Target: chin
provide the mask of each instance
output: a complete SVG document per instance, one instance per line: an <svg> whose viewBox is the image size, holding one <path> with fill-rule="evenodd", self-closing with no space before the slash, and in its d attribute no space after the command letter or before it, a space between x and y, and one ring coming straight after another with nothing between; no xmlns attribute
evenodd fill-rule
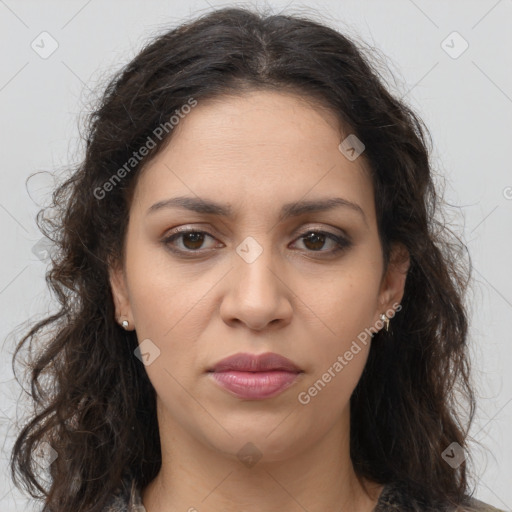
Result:
<svg viewBox="0 0 512 512"><path fill-rule="evenodd" d="M308 430L299 431L295 422L284 425L281 423L286 414L281 414L278 421L257 423L253 420L238 422L236 427L224 424L231 436L227 434L213 439L209 437L208 442L213 449L225 454L230 458L235 458L244 464L248 459L247 467L258 464L281 462L297 456L300 451L304 450L316 441Z"/></svg>

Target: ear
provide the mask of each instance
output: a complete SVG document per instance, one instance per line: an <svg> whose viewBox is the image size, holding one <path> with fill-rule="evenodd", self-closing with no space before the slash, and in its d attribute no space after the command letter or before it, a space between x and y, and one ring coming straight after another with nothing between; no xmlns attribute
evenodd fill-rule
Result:
<svg viewBox="0 0 512 512"><path fill-rule="evenodd" d="M394 244L392 247L388 267L382 279L380 291L379 295L377 317L389 310L394 310L401 301L403 296L408 271L410 267L410 256L408 251L403 244Z"/></svg>
<svg viewBox="0 0 512 512"><path fill-rule="evenodd" d="M130 304L128 290L124 270L120 264L109 266L109 279L115 308L116 320L122 318L128 320L131 326L134 325L132 312Z"/></svg>

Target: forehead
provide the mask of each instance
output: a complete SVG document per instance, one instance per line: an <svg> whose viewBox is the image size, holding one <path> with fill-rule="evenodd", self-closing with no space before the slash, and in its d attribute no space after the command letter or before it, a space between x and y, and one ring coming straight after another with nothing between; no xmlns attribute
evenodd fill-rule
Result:
<svg viewBox="0 0 512 512"><path fill-rule="evenodd" d="M270 91L253 91L236 96L225 96L198 103L189 113L183 116L173 130L169 143L144 169L137 185L136 196L145 204L182 194L213 198L226 198L234 204L258 201L259 207L271 207L273 203L295 201L304 197L308 199L338 192L348 200L366 204L367 210L373 201L373 192L370 178L363 157L350 161L339 150L339 144L350 133L343 130L335 114L311 100L293 94Z"/></svg>
<svg viewBox="0 0 512 512"><path fill-rule="evenodd" d="M312 98L302 97L297 94L263 90L264 91L250 91L232 96L223 96L201 101L191 112L182 118L177 126L171 143L176 148L190 143L202 148L207 146L209 150L225 153L237 151L241 156L246 151L265 147L269 149L276 148L284 153L293 150L300 153L311 148L327 148L342 137L340 122L333 112L320 104ZM273 151L272 157L277 157L278 151Z"/></svg>

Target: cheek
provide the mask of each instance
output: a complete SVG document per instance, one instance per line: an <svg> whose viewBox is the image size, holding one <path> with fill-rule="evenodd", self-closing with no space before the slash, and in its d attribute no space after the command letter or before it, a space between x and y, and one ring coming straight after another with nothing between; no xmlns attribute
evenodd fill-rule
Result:
<svg viewBox="0 0 512 512"><path fill-rule="evenodd" d="M315 321L314 344L318 349L315 353L315 361L313 375L308 384L321 380L317 387L321 390L321 401L348 399L359 379L367 360L371 339L370 327L374 327L375 312L377 307L380 278L380 268L359 257L336 272L330 278L323 281L322 293L309 293L304 301L321 321Z"/></svg>
<svg viewBox="0 0 512 512"><path fill-rule="evenodd" d="M203 321L206 317L201 311L201 299L206 293L201 279L195 280L170 265L169 259L162 249L133 244L127 251L126 267L131 309L136 329L138 341L142 351L144 342L155 355L145 368L156 389L160 386L164 389L174 388L172 376L176 377L180 382L188 378L194 366L196 341L204 329Z"/></svg>
<svg viewBox="0 0 512 512"><path fill-rule="evenodd" d="M349 405L350 398L362 374L368 357L371 341L371 328L374 315L378 280L374 277L363 283L360 279L352 279L347 276L332 281L324 296L312 307L322 321L310 335L316 350L310 351L312 365L310 374L297 391L297 401L305 407L304 412L313 411L312 416L316 417L315 424L309 426L315 431L321 432L328 428L345 410Z"/></svg>
<svg viewBox="0 0 512 512"><path fill-rule="evenodd" d="M131 306L138 335L148 337L152 336L166 342L171 340L175 331L185 323L193 328L196 324L197 316L197 310L201 308L200 298L206 294L208 283L203 279L190 275L179 266L172 263L170 257L164 249L156 244L149 244L147 240L142 239L137 241L134 236L134 240L127 248L126 266Z"/></svg>
<svg viewBox="0 0 512 512"><path fill-rule="evenodd" d="M336 345L345 344L356 337L361 331L372 326L378 302L380 279L380 273L377 266L371 266L360 262L356 265L344 267L330 276L329 280L325 282L322 292L314 302L316 306L312 306L325 325L325 333L330 333L329 344Z"/></svg>

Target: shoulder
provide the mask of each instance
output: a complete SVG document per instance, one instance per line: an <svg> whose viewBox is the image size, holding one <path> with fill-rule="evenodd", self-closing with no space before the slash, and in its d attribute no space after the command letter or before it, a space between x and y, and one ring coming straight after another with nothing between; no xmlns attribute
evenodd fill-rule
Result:
<svg viewBox="0 0 512 512"><path fill-rule="evenodd" d="M411 512L505 512L502 510L494 507L475 498L467 495L464 503L455 508L446 505L434 504L428 504L425 500L411 492L407 487L398 483L389 483L384 486L377 504L372 512L400 512L404 511Z"/></svg>

